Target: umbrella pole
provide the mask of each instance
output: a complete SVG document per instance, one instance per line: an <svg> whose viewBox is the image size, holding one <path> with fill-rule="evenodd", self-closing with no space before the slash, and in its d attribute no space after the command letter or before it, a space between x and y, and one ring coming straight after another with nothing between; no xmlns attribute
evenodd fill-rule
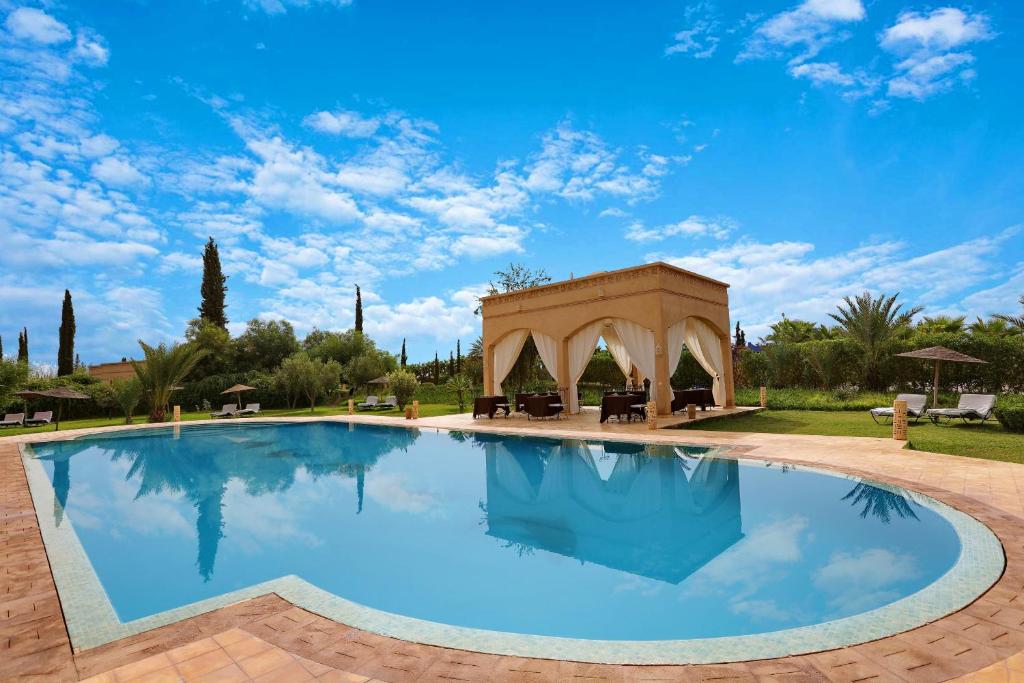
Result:
<svg viewBox="0 0 1024 683"><path fill-rule="evenodd" d="M936 360L934 366L933 389L933 408L938 408L939 374L941 361Z"/></svg>
<svg viewBox="0 0 1024 683"><path fill-rule="evenodd" d="M58 403L57 418L55 424L55 431L59 431L59 426L62 409L62 400L58 398Z"/></svg>

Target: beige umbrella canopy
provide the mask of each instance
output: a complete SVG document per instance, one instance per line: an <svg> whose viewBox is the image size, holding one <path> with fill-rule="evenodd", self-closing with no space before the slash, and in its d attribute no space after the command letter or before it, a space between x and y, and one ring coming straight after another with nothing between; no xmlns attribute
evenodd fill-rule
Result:
<svg viewBox="0 0 1024 683"><path fill-rule="evenodd" d="M80 392L64 387L56 387L56 388L45 390L26 390L15 392L14 395L26 400L41 398L53 398L57 399L57 417L55 421L55 430L59 430L59 425L62 409L63 399L80 400L92 398Z"/></svg>
<svg viewBox="0 0 1024 683"><path fill-rule="evenodd" d="M242 407L241 400L241 392L256 390L256 388L241 384L237 384L221 392L222 395L227 394L236 394L236 405L240 408Z"/></svg>
<svg viewBox="0 0 1024 683"><path fill-rule="evenodd" d="M369 381L368 384L385 385L388 383L388 379L386 375L384 375Z"/></svg>
<svg viewBox="0 0 1024 683"><path fill-rule="evenodd" d="M933 361L934 365L933 392L933 407L938 408L938 394L940 366L942 362L953 362L987 364L987 362L941 346L936 346L913 351L896 354L899 356Z"/></svg>

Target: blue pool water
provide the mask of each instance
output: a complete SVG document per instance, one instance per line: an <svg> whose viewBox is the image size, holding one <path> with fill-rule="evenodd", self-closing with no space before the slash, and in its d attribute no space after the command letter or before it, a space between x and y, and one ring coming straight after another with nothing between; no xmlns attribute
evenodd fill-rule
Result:
<svg viewBox="0 0 1024 683"><path fill-rule="evenodd" d="M499 436L334 423L276 424L240 423L129 432L33 446L62 504L53 509L56 524L72 524L120 620L132 620L290 574L347 599L380 610L441 623L508 632L613 640L663 640L751 634L825 622L885 605L931 584L956 563L962 546L947 519L905 495L859 481L808 470L714 456L705 449Z"/></svg>

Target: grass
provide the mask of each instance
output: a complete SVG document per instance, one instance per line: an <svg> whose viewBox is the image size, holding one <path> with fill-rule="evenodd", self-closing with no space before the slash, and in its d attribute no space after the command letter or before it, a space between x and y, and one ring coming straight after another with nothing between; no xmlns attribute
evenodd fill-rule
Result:
<svg viewBox="0 0 1024 683"><path fill-rule="evenodd" d="M693 428L703 430L718 431L891 438L891 426L875 424L865 412L793 410L769 410L758 413L696 423ZM1009 462L1024 463L1024 435L1009 432L993 421L982 424L953 423L934 425L927 420L916 423L911 422L909 432L909 447L918 450Z"/></svg>
<svg viewBox="0 0 1024 683"><path fill-rule="evenodd" d="M284 409L268 409L261 412L259 416L272 417L295 416L293 417L347 415L347 404L337 406L318 406L312 413L308 408ZM111 419L95 418L61 421L61 431L67 430L119 425L124 425L124 417L116 417ZM458 405L437 404L420 404L420 417L431 417L459 413ZM54 425L33 427L20 427L0 428L0 437L12 435L53 431ZM404 416L404 411L393 409L394 410L357 411L357 414L366 414L392 416ZM182 412L182 421L209 419L209 412ZM133 419L135 424L145 423L145 416L137 416Z"/></svg>

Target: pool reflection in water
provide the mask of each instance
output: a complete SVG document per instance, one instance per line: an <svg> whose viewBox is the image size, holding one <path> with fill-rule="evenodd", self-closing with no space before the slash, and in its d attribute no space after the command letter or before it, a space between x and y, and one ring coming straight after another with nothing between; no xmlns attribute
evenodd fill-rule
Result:
<svg viewBox="0 0 1024 683"><path fill-rule="evenodd" d="M120 619L127 621L292 573L324 589L370 607L427 620L493 630L584 638L643 640L741 635L812 624L870 610L915 592L944 574L958 559L960 542L948 521L902 494L866 483L788 467L716 457L705 449L439 432L336 423L242 424L131 432L34 446L62 503L53 510L57 524L72 523Z"/></svg>

